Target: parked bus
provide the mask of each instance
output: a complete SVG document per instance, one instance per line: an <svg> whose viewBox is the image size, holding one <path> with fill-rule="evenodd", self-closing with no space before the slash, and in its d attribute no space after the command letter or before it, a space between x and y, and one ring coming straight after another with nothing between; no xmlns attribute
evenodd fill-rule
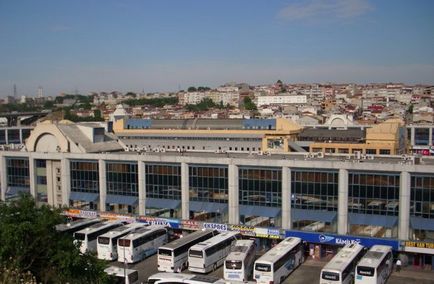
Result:
<svg viewBox="0 0 434 284"><path fill-rule="evenodd" d="M392 247L388 246L380 245L375 245L371 247L371 248L360 261L356 267L356 271L355 284L381 284L385 283L387 279L390 275L392 271L393 266L393 262Z"/></svg>
<svg viewBox="0 0 434 284"><path fill-rule="evenodd" d="M225 259L230 252L232 248L236 241L236 237L239 236L239 232L224 232L209 239L196 244L190 247L188 255L188 269L193 272L206 273L211 271L215 271L218 267L222 265Z"/></svg>
<svg viewBox="0 0 434 284"><path fill-rule="evenodd" d="M325 223L320 221L318 221L310 224L300 229L303 231L320 231L324 229L325 227Z"/></svg>
<svg viewBox="0 0 434 284"><path fill-rule="evenodd" d="M248 280L252 273L253 269L253 264L255 260L255 240L237 240L234 246L229 254L226 258L224 268L224 279L230 281L235 281L244 282Z"/></svg>
<svg viewBox="0 0 434 284"><path fill-rule="evenodd" d="M97 223L101 222L101 219L97 218L94 218L90 219L81 219L74 221L69 222L65 224L59 224L55 226L56 230L61 233L68 234L72 234L78 231Z"/></svg>
<svg viewBox="0 0 434 284"><path fill-rule="evenodd" d="M321 271L321 275L320 284L347 284L354 283L354 274L355 268L358 263L363 256L365 252L364 247L358 244L348 244L341 249L325 266Z"/></svg>
<svg viewBox="0 0 434 284"><path fill-rule="evenodd" d="M226 284L227 282L219 278L214 276L204 275L198 275L181 273L165 272L161 272L150 276L148 279L147 284L179 284L183 283L196 284Z"/></svg>
<svg viewBox="0 0 434 284"><path fill-rule="evenodd" d="M105 273L109 275L114 277L115 282L113 283L118 284L135 284L139 283L138 281L139 277L138 272L137 270L130 269L126 269L114 266L110 266L104 270Z"/></svg>
<svg viewBox="0 0 434 284"><path fill-rule="evenodd" d="M175 272L179 272L187 267L188 255L188 251L190 247L198 243L206 240L218 234L217 230L206 230L202 231L197 231L172 242L164 246L159 247L158 252L158 271Z"/></svg>
<svg viewBox="0 0 434 284"><path fill-rule="evenodd" d="M81 242L80 249L81 253L88 251L96 252L97 248L97 237L108 232L109 231L114 229L123 225L124 223L118 221L112 222L114 221L105 221L107 222L97 223L74 233L74 243Z"/></svg>
<svg viewBox="0 0 434 284"><path fill-rule="evenodd" d="M119 260L120 261L128 263L134 263L143 259L155 253L156 253L158 247L163 245L167 243L168 238L167 229L161 226L151 226L139 229L119 239L118 240L117 252Z"/></svg>
<svg viewBox="0 0 434 284"><path fill-rule="evenodd" d="M302 241L300 238L290 237L282 241L254 262L254 278L258 284L259 283L269 284L274 283L278 284L282 283L287 276L304 261L304 254Z"/></svg>
<svg viewBox="0 0 434 284"><path fill-rule="evenodd" d="M264 226L268 226L270 222L270 218L261 216L259 216L245 222L244 225L248 226L257 227Z"/></svg>
<svg viewBox="0 0 434 284"><path fill-rule="evenodd" d="M110 260L115 260L118 258L117 245L117 240L131 232L136 230L145 226L145 224L141 223L132 223L114 229L102 235L97 237L97 255L99 259Z"/></svg>

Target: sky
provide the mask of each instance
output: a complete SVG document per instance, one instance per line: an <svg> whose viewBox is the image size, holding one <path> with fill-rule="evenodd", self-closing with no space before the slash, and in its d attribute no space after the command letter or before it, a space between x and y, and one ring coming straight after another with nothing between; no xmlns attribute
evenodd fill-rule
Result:
<svg viewBox="0 0 434 284"><path fill-rule="evenodd" d="M42 86L46 96L55 96L63 92L69 93L77 91L84 94L93 91L175 91L193 86L206 86L215 87L230 82L245 82L253 85L273 83L279 79L285 83L366 82L394 82L434 84L434 0L270 0L221 0L217 1L195 0L18 0L0 0L0 98L12 94L15 83L18 95L36 96L38 86Z"/></svg>

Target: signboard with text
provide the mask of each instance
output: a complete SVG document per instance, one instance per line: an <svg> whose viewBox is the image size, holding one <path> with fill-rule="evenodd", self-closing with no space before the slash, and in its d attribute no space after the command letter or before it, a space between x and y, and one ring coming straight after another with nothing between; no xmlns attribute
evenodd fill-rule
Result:
<svg viewBox="0 0 434 284"><path fill-rule="evenodd" d="M404 248L403 250L407 252L421 253L428 254L433 254L434 256L434 242L430 242L410 241L404 241L406 242L402 242L402 244Z"/></svg>

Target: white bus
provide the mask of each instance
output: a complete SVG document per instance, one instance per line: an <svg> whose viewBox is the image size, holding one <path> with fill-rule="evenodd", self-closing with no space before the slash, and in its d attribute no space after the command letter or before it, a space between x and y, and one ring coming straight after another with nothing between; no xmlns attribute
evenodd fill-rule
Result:
<svg viewBox="0 0 434 284"><path fill-rule="evenodd" d="M354 282L354 274L355 268L360 259L362 258L365 251L363 246L353 243L355 244L348 244L341 249L324 267L321 272L320 284L349 284Z"/></svg>
<svg viewBox="0 0 434 284"><path fill-rule="evenodd" d="M387 279L390 275L392 271L393 266L393 262L392 247L388 246L380 245L374 245L365 255L358 264L356 268L355 284L381 284L385 283Z"/></svg>
<svg viewBox="0 0 434 284"><path fill-rule="evenodd" d="M287 276L304 261L304 253L302 241L300 238L290 237L285 239L263 255L259 259L255 261L254 268L254 278L257 283L272 284L281 284Z"/></svg>
<svg viewBox="0 0 434 284"><path fill-rule="evenodd" d="M93 218L89 219L82 219L66 223L67 224L59 224L55 226L56 230L57 231L61 233L70 234L72 234L76 232L92 225L96 223L98 223L102 222L102 220L98 218Z"/></svg>
<svg viewBox="0 0 434 284"><path fill-rule="evenodd" d="M139 229L129 234L122 238L118 239L118 243L117 250L119 261L129 263L134 263L143 259L155 253L156 253L158 247L167 243L168 239L167 229L161 226L151 226Z"/></svg>
<svg viewBox="0 0 434 284"><path fill-rule="evenodd" d="M325 227L325 223L320 221L318 221L310 224L300 229L303 231L320 231L324 229Z"/></svg>
<svg viewBox="0 0 434 284"><path fill-rule="evenodd" d="M236 241L236 237L239 236L239 232L224 232L209 239L196 244L190 247L188 255L188 269L193 272L206 273L213 271L223 264L225 259L230 252Z"/></svg>
<svg viewBox="0 0 434 284"><path fill-rule="evenodd" d="M104 270L105 273L109 275L114 277L114 283L119 284L135 284L139 283L138 281L139 277L138 272L137 270L130 269L126 269L114 266L110 266Z"/></svg>
<svg viewBox="0 0 434 284"><path fill-rule="evenodd" d="M81 242L80 249L81 253L85 253L87 251L96 252L97 248L97 237L107 232L123 225L124 223L117 221L114 222L110 221L105 221L107 222L97 223L74 233L74 243Z"/></svg>
<svg viewBox="0 0 434 284"><path fill-rule="evenodd" d="M188 267L188 251L190 247L198 243L206 240L218 234L216 230L205 230L203 231L197 231L172 242L164 246L159 247L158 252L158 271L175 272L179 272L184 269Z"/></svg>
<svg viewBox="0 0 434 284"><path fill-rule="evenodd" d="M253 269L253 264L255 260L255 240L237 240L235 244L225 261L224 270L224 279L229 281L233 281L244 282L249 280L247 279L251 276Z"/></svg>
<svg viewBox="0 0 434 284"><path fill-rule="evenodd" d="M148 279L147 284L180 284L184 283L195 284L227 284L227 282L222 279L213 276L205 275L198 275L181 273L165 272L161 272L150 276Z"/></svg>
<svg viewBox="0 0 434 284"><path fill-rule="evenodd" d="M141 223L132 223L114 229L102 235L97 237L97 255L99 259L110 260L115 260L118 258L117 245L117 240L122 237L133 231L145 226L145 224Z"/></svg>

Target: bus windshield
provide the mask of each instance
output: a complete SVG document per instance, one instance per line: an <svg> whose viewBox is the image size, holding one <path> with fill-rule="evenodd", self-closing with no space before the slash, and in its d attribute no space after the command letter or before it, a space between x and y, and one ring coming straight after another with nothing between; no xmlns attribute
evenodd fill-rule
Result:
<svg viewBox="0 0 434 284"><path fill-rule="evenodd" d="M124 247L129 247L131 242L129 239L119 239L119 246Z"/></svg>
<svg viewBox="0 0 434 284"><path fill-rule="evenodd" d="M375 272L375 268L371 267L359 266L357 268L357 273L358 275L369 276L374 276Z"/></svg>
<svg viewBox="0 0 434 284"><path fill-rule="evenodd" d="M270 272L271 270L271 265L269 264L256 263L255 268L255 270L260 271L266 272Z"/></svg>
<svg viewBox="0 0 434 284"><path fill-rule="evenodd" d="M231 269L238 270L242 268L242 261L226 261L225 263L226 269Z"/></svg>
<svg viewBox="0 0 434 284"><path fill-rule="evenodd" d="M99 244L103 244L106 245L110 243L110 239L107 237L98 237L98 242Z"/></svg>
<svg viewBox="0 0 434 284"><path fill-rule="evenodd" d="M203 256L202 251L190 250L189 255L189 256L199 258L203 258Z"/></svg>
<svg viewBox="0 0 434 284"><path fill-rule="evenodd" d="M322 273L322 279L326 280L339 281L339 273L333 272L328 272L326 271Z"/></svg>
<svg viewBox="0 0 434 284"><path fill-rule="evenodd" d="M85 234L81 233L75 233L74 236L75 239L78 240L83 240L81 241L85 240Z"/></svg>
<svg viewBox="0 0 434 284"><path fill-rule="evenodd" d="M172 256L172 251L167 249L159 249L158 252L159 255L168 256Z"/></svg>

